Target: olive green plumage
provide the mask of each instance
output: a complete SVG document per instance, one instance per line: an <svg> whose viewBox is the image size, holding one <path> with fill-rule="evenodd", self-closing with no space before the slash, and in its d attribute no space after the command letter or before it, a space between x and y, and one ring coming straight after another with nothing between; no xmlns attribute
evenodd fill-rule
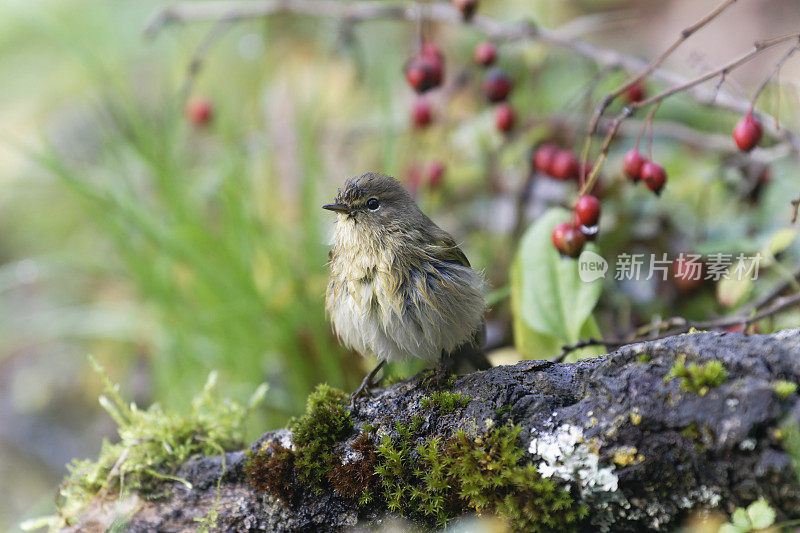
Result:
<svg viewBox="0 0 800 533"><path fill-rule="evenodd" d="M347 180L333 203L323 207L338 213L333 246L329 254L330 280L327 288L326 308L336 333L344 344L364 355L374 355L383 361L401 359L412 356L431 362L438 361L441 355L451 353L466 343L475 342L483 322L484 302L482 281L452 237L429 219L396 179L377 173L366 174Z"/></svg>

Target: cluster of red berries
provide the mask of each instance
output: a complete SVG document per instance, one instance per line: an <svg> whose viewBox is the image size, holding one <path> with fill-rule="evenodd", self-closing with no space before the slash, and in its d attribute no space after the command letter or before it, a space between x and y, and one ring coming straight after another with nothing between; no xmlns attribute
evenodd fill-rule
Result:
<svg viewBox="0 0 800 533"><path fill-rule="evenodd" d="M660 194L667 181L667 174L663 167L657 163L642 156L637 149L632 149L623 156L623 169L627 177L634 182L642 181L650 190L657 194Z"/></svg>
<svg viewBox="0 0 800 533"><path fill-rule="evenodd" d="M578 159L573 152L567 149L563 149L550 141L539 146L533 153L531 165L534 170L558 180L564 181L572 179L579 179L581 171L581 165ZM588 167L586 175L591 171Z"/></svg>
<svg viewBox="0 0 800 533"><path fill-rule="evenodd" d="M419 95L413 105L411 117L413 126L417 128L423 128L429 125L433 119L433 111L430 103L422 94L441 85L444 78L444 57L440 49L434 43L424 43L421 47L418 55L408 60L404 69L405 75L408 83Z"/></svg>
<svg viewBox="0 0 800 533"><path fill-rule="evenodd" d="M515 121L515 114L513 109L506 101L513 88L513 82L505 72L498 67L492 67L485 75L482 87L484 95L489 102L498 104L495 109L495 126L501 132L505 133L511 130ZM486 67L492 63L478 63Z"/></svg>
<svg viewBox="0 0 800 533"><path fill-rule="evenodd" d="M594 240L597 236L600 213L600 201L593 195L583 195L578 200L573 209L573 221L562 223L556 226L552 233L552 242L561 254L574 258L578 256L587 240Z"/></svg>
<svg viewBox="0 0 800 533"><path fill-rule="evenodd" d="M410 86L419 94L412 107L411 118L412 127L425 128L433 122L434 116L431 104L422 94L441 85L444 71L444 58L439 48L431 43L424 43L419 54L408 61L405 67L405 76ZM489 102L498 104L495 110L495 125L498 130L505 133L511 130L516 119L514 110L506 101L513 87L513 82L501 68L493 67L485 75L482 87L485 97ZM497 60L497 51L495 45L487 41L477 44L473 56L475 63L483 67L491 67Z"/></svg>

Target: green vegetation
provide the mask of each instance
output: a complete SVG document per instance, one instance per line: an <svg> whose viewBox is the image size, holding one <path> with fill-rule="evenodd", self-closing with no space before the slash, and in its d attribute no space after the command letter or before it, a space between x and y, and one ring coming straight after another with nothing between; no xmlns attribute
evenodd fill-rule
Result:
<svg viewBox="0 0 800 533"><path fill-rule="evenodd" d="M650 362L651 358L651 354L641 354L637 357L637 361L641 362L642 363L646 363Z"/></svg>
<svg viewBox="0 0 800 533"><path fill-rule="evenodd" d="M669 374L664 378L666 382L676 378L681 380L681 389L702 395L706 394L710 388L717 387L726 381L727 377L727 372L720 361L709 361L701 365L693 362L686 366L685 361L685 355L676 360L670 370Z"/></svg>
<svg viewBox="0 0 800 533"><path fill-rule="evenodd" d="M450 413L456 409L461 408L469 404L471 397L462 395L461 393L453 393L449 391L437 391L421 399L421 407L426 410L437 410L446 413Z"/></svg>
<svg viewBox="0 0 800 533"><path fill-rule="evenodd" d="M30 524L37 526L48 525L52 531L74 522L94 496L101 491L123 497L130 491L137 491L152 499L169 494L171 483L178 482L190 486L188 481L175 477L175 472L192 454L222 455L224 472L224 452L239 449L244 445L244 423L249 414L261 403L266 393L266 386L262 385L253 394L247 405L241 405L219 396L216 390L216 374L210 374L204 389L192 400L190 414L185 416L171 411L165 411L157 403L144 410L122 398L118 385L112 384L101 367L92 360L95 369L105 382L105 395L100 397L100 403L117 424L119 442L113 444L104 439L98 459L74 460L68 467L69 473L58 491L58 515Z"/></svg>
<svg viewBox="0 0 800 533"><path fill-rule="evenodd" d="M586 510L574 501L568 492L554 482L541 477L535 466L521 461L524 453L518 442L519 427L508 425L494 428L481 436L472 436L463 430L456 431L449 439L431 438L417 444L407 431L396 437L384 435L377 450L381 460L376 471L380 479L388 509L403 516L424 521L434 521L442 527L451 518L465 512L474 512L494 514L506 519L515 531L548 531L554 528L565 531L571 530L585 515Z"/></svg>
<svg viewBox="0 0 800 533"><path fill-rule="evenodd" d="M506 519L515 531L548 531L554 528L565 531L575 528L586 513L586 509L575 501L565 489L552 480L542 478L534 465L523 462L524 451L518 442L519 428L511 425L492 428L485 435L472 435L463 430L454 431L448 438L421 438L420 430L425 420L416 415L395 423L392 432L376 437L377 427L366 427L353 439L345 443L353 429L347 412L343 410L344 397L340 392L323 385L309 398L306 415L293 422L295 452L273 441L265 443L250 459L245 469L250 484L257 490L270 493L290 505L297 494L310 486L317 490L332 490L341 496L353 499L361 507L377 507L422 523L443 526L453 518L467 512L494 514ZM446 406L465 401L458 394L443 395Z"/></svg>
<svg viewBox="0 0 800 533"><path fill-rule="evenodd" d="M768 502L762 499L751 503L746 509L740 507L735 510L732 516L731 521L721 526L718 533L747 533L766 529L774 524L776 516L775 510L770 506Z"/></svg>
<svg viewBox="0 0 800 533"><path fill-rule="evenodd" d="M288 427L293 432L293 442L297 448L295 461L301 481L319 486L327 477L333 467L334 445L350 433L353 426L349 411L346 408L346 394L323 383L309 397L305 414L298 418L290 421Z"/></svg>
<svg viewBox="0 0 800 533"><path fill-rule="evenodd" d="M774 383L774 389L776 393L781 400L784 400L796 392L798 387L796 383L783 380Z"/></svg>

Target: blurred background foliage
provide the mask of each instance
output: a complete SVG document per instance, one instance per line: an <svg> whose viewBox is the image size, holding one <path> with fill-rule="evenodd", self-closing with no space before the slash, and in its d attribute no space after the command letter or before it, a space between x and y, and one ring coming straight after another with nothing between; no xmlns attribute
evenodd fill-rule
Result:
<svg viewBox="0 0 800 533"><path fill-rule="evenodd" d="M521 125L507 138L494 130L493 112L480 95L481 69L471 64L472 49L483 37L469 27L428 27L426 32L446 52L448 87L431 95L437 117L433 127L417 133L408 124L413 95L402 78L402 65L414 51L414 25L386 20L345 27L334 21L282 15L235 24L209 48L190 92L213 103L214 120L198 128L184 118L184 92L190 60L212 24L171 27L149 42L140 33L148 16L165 1L104 1L7 0L0 4L0 371L0 481L6 495L0 502L0 529L13 529L20 518L50 512L54 489L71 457L94 456L113 427L96 402L103 382L92 373L86 357L91 353L141 406L156 401L170 409L184 410L211 370L219 371L219 390L242 401L262 382L270 384L267 403L247 427L251 438L301 410L306 395L320 381L352 390L372 363L340 348L326 322L323 302L331 215L320 209L346 177L377 169L417 186L421 207L461 242L473 265L485 272L490 289L489 337L501 362L521 358L510 346L509 274L520 232L550 206L571 206L577 189L574 184L535 179L530 201L517 224L518 193L528 179L530 147L548 138L576 148L591 107L587 94L602 95L625 78L564 51L524 42L501 46L500 63L516 81L511 99ZM652 152L671 177L662 197L626 183L620 172L621 155L634 144L630 134L614 144L603 175L603 218L596 250L611 262L618 253L755 253L789 225L789 199L798 195L797 162L783 157L768 164L769 179L756 197L747 185L765 169L735 157L732 146L719 148L738 118L678 96L660 106ZM717 2L670 2L486 0L480 11L505 20L531 19L553 28L573 20L572 34L633 55L652 57ZM619 283L607 276L591 317L581 308L581 334L616 334L660 316L704 318L729 311L713 283L685 293L668 281ZM748 49L754 39L786 33L797 4L775 0L765 8L746 6L729 12L667 63L690 76ZM785 67L779 89L768 89L758 105L769 112L778 109L784 127L798 129L797 64ZM767 53L745 69L733 73L725 88L748 96L776 60ZM745 294L758 294L782 277L799 252L791 230L779 258ZM707 146L677 138L658 124L683 124L712 140ZM524 354L543 356L559 348L559 339L534 337ZM788 313L759 325L762 331L798 325L797 314ZM441 187L426 186L426 177L435 162L446 167ZM392 371L405 376L418 367L411 363Z"/></svg>

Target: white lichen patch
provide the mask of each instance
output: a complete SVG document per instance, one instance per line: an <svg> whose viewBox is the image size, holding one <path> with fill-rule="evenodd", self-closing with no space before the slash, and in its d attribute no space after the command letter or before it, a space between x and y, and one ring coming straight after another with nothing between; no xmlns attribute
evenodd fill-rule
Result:
<svg viewBox="0 0 800 533"><path fill-rule="evenodd" d="M739 449L743 451L751 451L755 449L756 445L756 440L753 438L746 438L739 443Z"/></svg>
<svg viewBox="0 0 800 533"><path fill-rule="evenodd" d="M582 428L565 424L561 426L553 433L544 433L532 439L529 448L530 453L539 456L542 460L539 465L538 471L544 478L555 477L577 485L583 498L595 492L615 492L618 487L618 478L613 472L613 467L600 467L598 454L584 441Z"/></svg>
<svg viewBox="0 0 800 533"><path fill-rule="evenodd" d="M274 436L280 446L287 448L293 451L296 451L296 448L292 440L292 432L284 429L281 429L276 431Z"/></svg>
<svg viewBox="0 0 800 533"><path fill-rule="evenodd" d="M529 448L529 452L542 458L537 468L543 477L560 479L577 488L581 500L593 509L590 522L599 531L604 532L613 531L613 526L618 517L624 517L631 505L618 488L618 477L613 473L614 466L601 467L598 452L601 444L595 439L588 441L584 439L582 428L564 424L552 433L541 433L532 438Z"/></svg>

